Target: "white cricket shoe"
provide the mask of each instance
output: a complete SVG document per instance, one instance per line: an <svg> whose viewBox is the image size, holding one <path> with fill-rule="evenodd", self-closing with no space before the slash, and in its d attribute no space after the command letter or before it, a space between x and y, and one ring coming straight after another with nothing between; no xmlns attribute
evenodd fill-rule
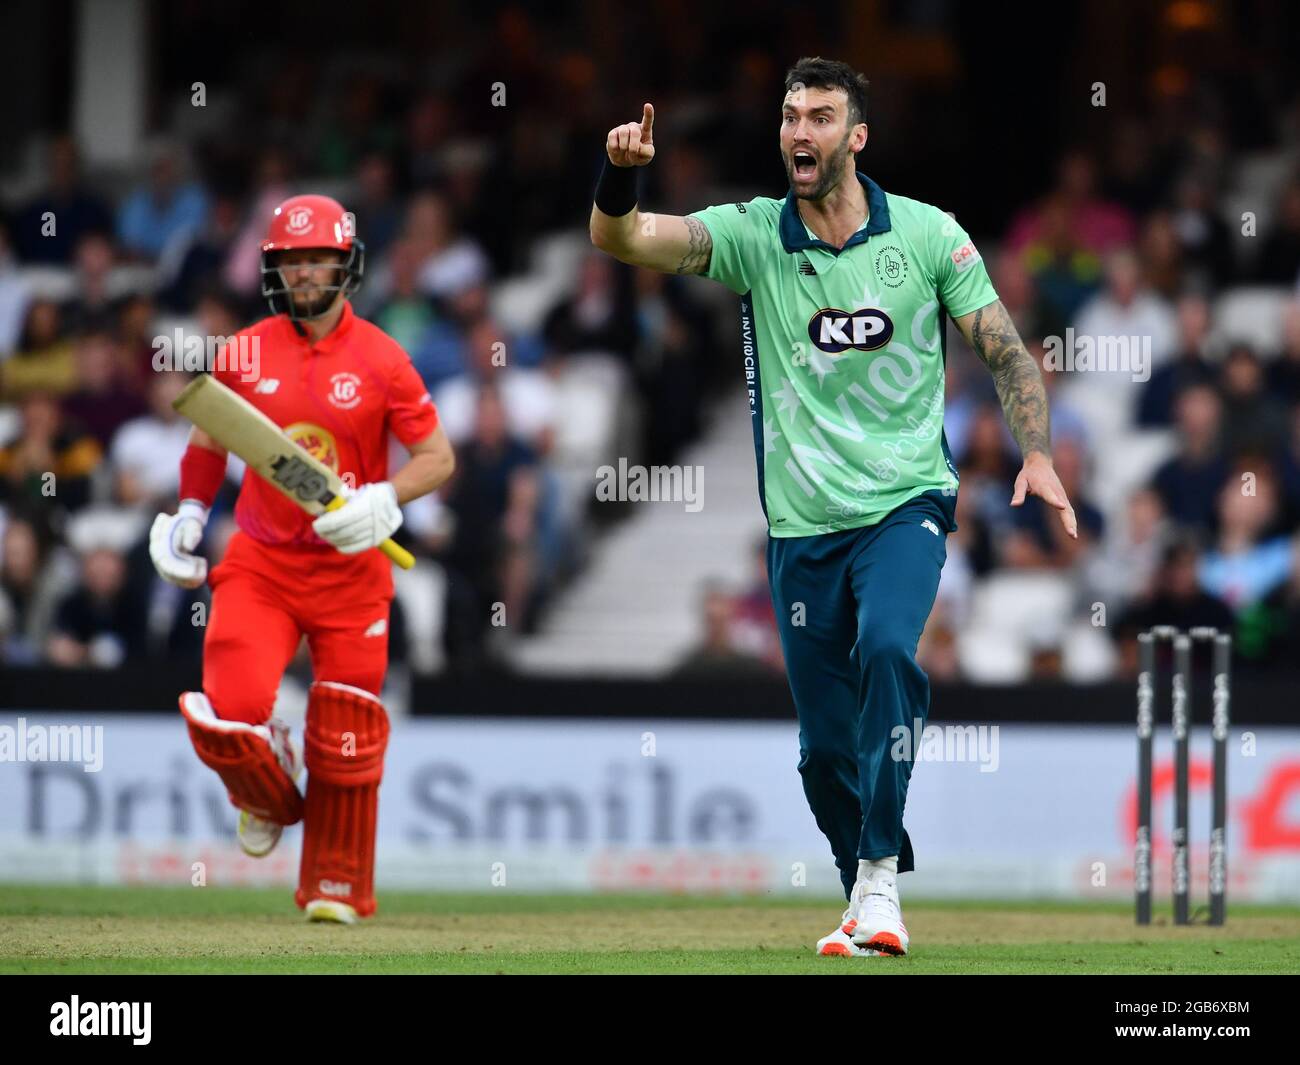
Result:
<svg viewBox="0 0 1300 1065"><path fill-rule="evenodd" d="M250 857L263 857L271 852L277 844L283 832L283 826L241 809L238 825L238 835L241 848ZM288 724L277 718L271 718L268 723L271 746L281 765L296 783L303 770L303 760L301 751L291 739Z"/></svg>
<svg viewBox="0 0 1300 1065"><path fill-rule="evenodd" d="M321 898L309 901L305 908L306 917L309 922L324 922L344 924L357 924L358 916L354 907L347 903L332 899Z"/></svg>
<svg viewBox="0 0 1300 1065"><path fill-rule="evenodd" d="M853 908L849 907L843 914L840 925L832 932L818 941L816 949L819 956L837 956L856 957L875 956L880 952L860 947L854 943L852 937L856 927L856 920L853 916Z"/></svg>
<svg viewBox="0 0 1300 1065"><path fill-rule="evenodd" d="M855 924L851 939L854 945L887 955L902 956L908 952L909 936L902 920L895 874L876 869L868 878L858 880L854 887L850 907Z"/></svg>

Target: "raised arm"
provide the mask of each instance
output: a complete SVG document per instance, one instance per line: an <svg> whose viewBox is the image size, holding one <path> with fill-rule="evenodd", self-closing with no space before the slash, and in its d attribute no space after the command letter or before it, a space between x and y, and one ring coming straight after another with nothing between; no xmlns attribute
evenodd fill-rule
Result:
<svg viewBox="0 0 1300 1065"><path fill-rule="evenodd" d="M991 372L1007 424L1022 452L1023 466L1016 480L1011 506L1022 506L1027 493L1039 496L1059 511L1062 523L1071 537L1077 537L1077 518L1053 466L1050 451L1050 425L1048 400L1038 365L1025 348L1007 310L999 300L955 319L956 325Z"/></svg>
<svg viewBox="0 0 1300 1065"><path fill-rule="evenodd" d="M631 122L611 129L607 137L607 161L599 182L590 221L590 235L594 245L623 262L670 273L700 274L708 268L712 251L712 238L708 230L697 218L641 212L637 207L635 167L646 166L654 157L653 132L654 108L646 102L641 123Z"/></svg>

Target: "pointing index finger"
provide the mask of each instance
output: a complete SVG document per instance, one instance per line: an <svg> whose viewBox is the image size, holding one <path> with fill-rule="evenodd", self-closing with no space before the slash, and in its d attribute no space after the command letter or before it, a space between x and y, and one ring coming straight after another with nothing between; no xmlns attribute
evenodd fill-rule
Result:
<svg viewBox="0 0 1300 1065"><path fill-rule="evenodd" d="M654 118L654 110L652 105L647 102L643 108L643 116L641 126L641 143L652 143L652 133Z"/></svg>

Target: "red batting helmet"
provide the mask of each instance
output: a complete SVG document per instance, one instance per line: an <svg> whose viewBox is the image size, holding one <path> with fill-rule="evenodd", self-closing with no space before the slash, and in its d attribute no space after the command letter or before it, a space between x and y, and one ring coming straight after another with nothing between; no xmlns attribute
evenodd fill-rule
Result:
<svg viewBox="0 0 1300 1065"><path fill-rule="evenodd" d="M339 283L324 289L348 296L359 288L364 270L364 244L355 236L355 217L334 199L320 195L299 195L286 200L275 209L261 251L262 296L267 299L273 313L285 313L295 320L319 317L327 311L333 300L314 313L304 313L296 308L277 262L277 253L301 249L333 249L346 253L346 259L336 267L342 272Z"/></svg>

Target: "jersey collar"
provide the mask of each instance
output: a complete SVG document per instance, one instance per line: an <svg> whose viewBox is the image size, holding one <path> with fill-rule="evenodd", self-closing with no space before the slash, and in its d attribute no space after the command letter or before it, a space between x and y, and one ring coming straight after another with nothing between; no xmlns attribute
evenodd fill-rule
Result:
<svg viewBox="0 0 1300 1065"><path fill-rule="evenodd" d="M885 192L862 172L855 172L866 196L868 208L867 224L850 237L842 249L837 248L822 240L810 236L797 210L795 197L792 192L787 194L782 210L779 227L782 243L786 252L791 253L816 247L837 254L867 240L870 236L888 231L891 227Z"/></svg>

